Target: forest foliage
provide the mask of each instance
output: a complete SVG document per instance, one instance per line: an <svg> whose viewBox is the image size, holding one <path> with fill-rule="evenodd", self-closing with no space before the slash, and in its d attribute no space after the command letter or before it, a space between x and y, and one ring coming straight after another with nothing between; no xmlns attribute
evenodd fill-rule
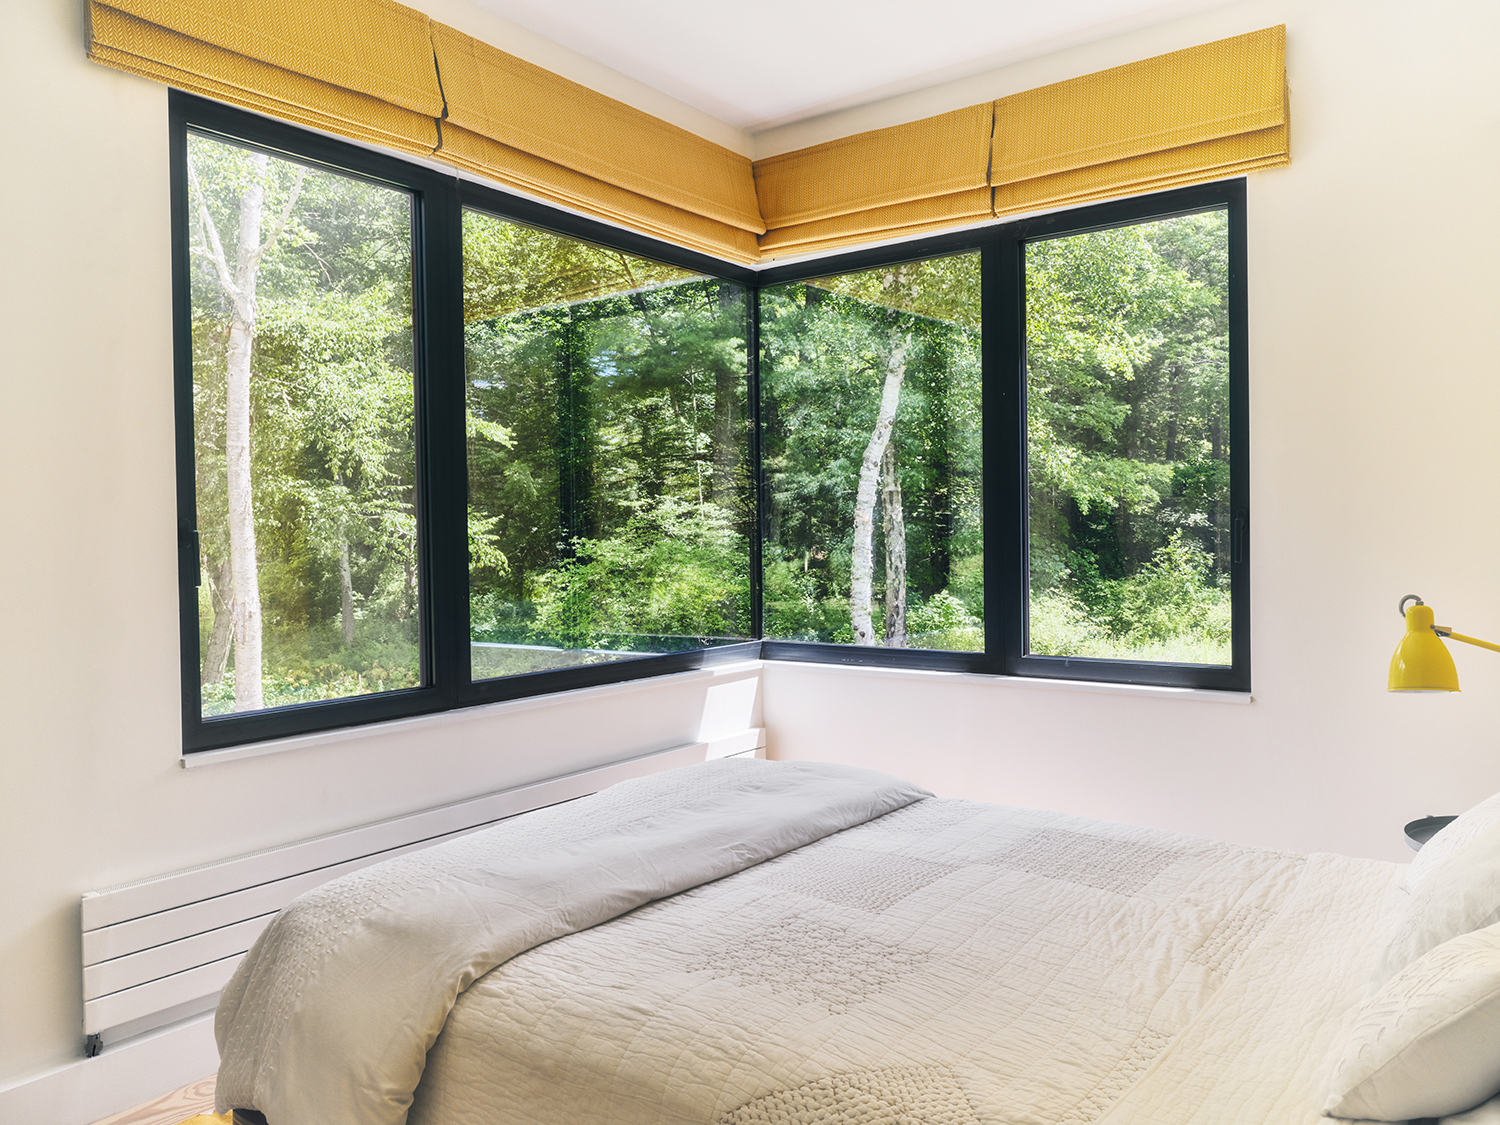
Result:
<svg viewBox="0 0 1500 1125"><path fill-rule="evenodd" d="M768 507L763 560L766 636L842 644L856 641L851 602L857 526L862 526L858 480L883 408L894 408L882 457L878 515L868 513L874 555L868 590L860 596L885 607L883 626L869 642L895 647L982 649L983 591L978 254L966 254L766 289L761 293L761 365ZM899 381L893 401L884 393Z"/></svg>
<svg viewBox="0 0 1500 1125"><path fill-rule="evenodd" d="M195 457L201 571L200 608L204 715L245 708L255 693L266 707L413 686L419 683L411 278L411 201L401 192L190 135ZM252 340L247 386L250 489L231 487L233 352L239 332ZM237 581L264 623L259 691L235 677L245 658L241 621L231 613ZM236 510L253 526L251 592L233 572L231 534Z"/></svg>
<svg viewBox="0 0 1500 1125"><path fill-rule="evenodd" d="M471 549L471 631L476 675L494 675L610 659L621 653L666 652L738 640L751 636L749 544L755 510L748 466L747 311L744 287L712 280L470 211L465 218L467 380L471 511L485 550Z"/></svg>
<svg viewBox="0 0 1500 1125"><path fill-rule="evenodd" d="M1214 211L1027 244L1026 252L1031 652L1216 664L1230 664L1229 370L1227 212Z"/></svg>

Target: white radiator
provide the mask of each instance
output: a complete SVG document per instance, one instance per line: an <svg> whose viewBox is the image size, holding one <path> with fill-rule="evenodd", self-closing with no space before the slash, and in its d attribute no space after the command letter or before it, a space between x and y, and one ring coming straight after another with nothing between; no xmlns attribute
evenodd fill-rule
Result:
<svg viewBox="0 0 1500 1125"><path fill-rule="evenodd" d="M620 781L714 757L764 755L764 729L755 729L710 742L700 742L249 855L82 895L84 1027L88 1054L97 1053L101 1046L211 1009L239 962L279 909L301 893L341 875L394 856L472 832L504 818L589 794Z"/></svg>

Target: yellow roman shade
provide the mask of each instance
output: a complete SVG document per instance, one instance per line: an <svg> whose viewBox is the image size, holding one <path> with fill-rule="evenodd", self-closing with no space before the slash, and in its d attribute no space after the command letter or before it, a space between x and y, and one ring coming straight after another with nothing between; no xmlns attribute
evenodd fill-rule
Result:
<svg viewBox="0 0 1500 1125"><path fill-rule="evenodd" d="M944 229L988 218L992 210L992 194L989 188L982 187L937 197L873 208L769 231L760 240L761 253L768 257L787 256Z"/></svg>
<svg viewBox="0 0 1500 1125"><path fill-rule="evenodd" d="M443 145L438 157L454 165L536 197L603 218L684 246L740 263L754 262L759 255L755 233L670 206L651 198L622 189L445 122L442 127Z"/></svg>
<svg viewBox="0 0 1500 1125"><path fill-rule="evenodd" d="M760 243L764 252L797 253L959 223L990 214L987 178L994 107L988 102L913 122L863 133L754 162L756 192L769 230Z"/></svg>
<svg viewBox="0 0 1500 1125"><path fill-rule="evenodd" d="M277 116L404 151L430 154L438 142L436 120L443 113L443 99L433 58L428 16L387 0L89 0L89 56L95 60L187 90Z"/></svg>
<svg viewBox="0 0 1500 1125"><path fill-rule="evenodd" d="M1285 72L1285 27L1279 26L1163 55L899 126L868 132L754 162L756 188L769 231L759 240L763 256L793 255L942 229L988 217L1082 203L1223 178L1290 161Z"/></svg>
<svg viewBox="0 0 1500 1125"><path fill-rule="evenodd" d="M1290 161L1284 27L1278 26L1182 50L893 127L875 130L755 161L441 24L392 0L89 0L89 58L189 91L390 148L435 157L527 194L728 260L746 263L945 229L997 216L1054 208L1228 177Z"/></svg>
<svg viewBox="0 0 1500 1125"><path fill-rule="evenodd" d="M764 231L748 158L442 25L433 24L433 42L448 109L437 156L527 192L735 260L755 260L756 236Z"/></svg>
<svg viewBox="0 0 1500 1125"><path fill-rule="evenodd" d="M996 100L992 177L997 215L1137 193L1235 175L1256 168L1290 162L1285 75L1285 27L1279 26L1170 53Z"/></svg>

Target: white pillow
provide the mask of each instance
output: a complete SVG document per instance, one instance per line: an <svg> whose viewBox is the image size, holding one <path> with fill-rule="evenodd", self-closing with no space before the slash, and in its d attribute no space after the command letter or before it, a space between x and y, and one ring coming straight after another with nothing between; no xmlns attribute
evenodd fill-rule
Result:
<svg viewBox="0 0 1500 1125"><path fill-rule="evenodd" d="M1438 1125L1500 1125L1500 1095L1471 1111L1455 1116L1443 1118Z"/></svg>
<svg viewBox="0 0 1500 1125"><path fill-rule="evenodd" d="M1500 1092L1500 928L1499 924L1455 938L1431 951L1401 971L1363 1005L1333 1067L1332 1092L1323 1112L1333 1116L1390 1121L1442 1116L1466 1111Z"/></svg>
<svg viewBox="0 0 1500 1125"><path fill-rule="evenodd" d="M1468 810L1437 834L1416 855L1407 877L1408 900L1405 914L1371 976L1368 992L1370 996L1395 974L1428 951L1457 936L1500 921L1500 793Z"/></svg>

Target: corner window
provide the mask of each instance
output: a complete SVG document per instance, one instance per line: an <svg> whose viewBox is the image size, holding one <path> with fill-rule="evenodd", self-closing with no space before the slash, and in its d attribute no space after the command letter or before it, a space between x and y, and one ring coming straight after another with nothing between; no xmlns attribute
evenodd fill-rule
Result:
<svg viewBox="0 0 1500 1125"><path fill-rule="evenodd" d="M1235 690L1249 690L1247 426L1243 183L1213 184L754 271L174 91L171 110L182 698L185 749L204 750L759 657Z"/></svg>
<svg viewBox="0 0 1500 1125"><path fill-rule="evenodd" d="M765 655L779 658L1233 690L1249 688L1247 442L1243 267L1243 185L1228 183L1164 193L906 245L765 271L759 293L759 351L766 507L762 558Z"/></svg>

